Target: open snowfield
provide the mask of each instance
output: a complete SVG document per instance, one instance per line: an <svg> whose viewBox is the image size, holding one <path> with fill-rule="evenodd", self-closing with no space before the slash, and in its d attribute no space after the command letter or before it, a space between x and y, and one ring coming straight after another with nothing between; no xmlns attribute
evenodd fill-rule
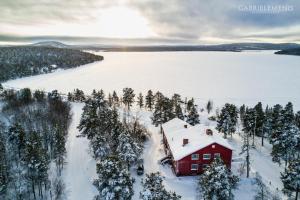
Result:
<svg viewBox="0 0 300 200"><path fill-rule="evenodd" d="M170 95L176 92L185 97L195 97L197 103L203 103L210 99L219 105L228 102L239 104L243 103L251 105L255 104L259 101L270 104L274 104L279 103L284 104L289 101L292 101L297 109L300 109L300 95L299 91L300 85L300 57L294 56L278 55L274 55L272 51L247 51L245 52L167 52L100 52L96 53L104 56L104 61L89 64L79 68L60 71L50 74L24 78L7 82L3 85L17 87L26 87L49 90L57 89L62 92L67 93L75 88L79 88L89 93L95 88L98 89L102 88L107 92L114 90L121 92L124 87L131 87L137 91L145 93L148 89L159 90L165 94Z"/></svg>

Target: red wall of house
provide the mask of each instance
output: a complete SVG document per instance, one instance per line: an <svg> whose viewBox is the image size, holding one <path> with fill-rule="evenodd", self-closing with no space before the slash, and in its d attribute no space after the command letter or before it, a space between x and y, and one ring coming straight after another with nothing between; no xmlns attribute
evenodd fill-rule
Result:
<svg viewBox="0 0 300 200"><path fill-rule="evenodd" d="M205 164L209 164L213 161L214 157L214 153L220 153L222 159L229 169L230 167L231 169L232 151L232 150L215 143L213 144L208 146L193 153L194 154L199 154L199 160L192 160L191 156L192 154L189 155L185 157L180 160L176 161L173 162L173 165L176 175L180 176L189 175L194 175L202 173L203 171L202 165ZM211 154L211 159L209 160L203 160L203 154ZM198 164L198 170L191 170L191 164ZM212 148L214 144L215 148Z"/></svg>

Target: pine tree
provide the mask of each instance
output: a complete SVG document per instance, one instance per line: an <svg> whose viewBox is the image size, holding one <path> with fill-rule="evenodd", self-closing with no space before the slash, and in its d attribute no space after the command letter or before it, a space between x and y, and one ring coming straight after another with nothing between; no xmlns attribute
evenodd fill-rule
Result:
<svg viewBox="0 0 300 200"><path fill-rule="evenodd" d="M91 141L91 145L93 152L94 157L97 159L105 159L111 152L111 150L108 141L107 143L107 138L103 133L97 132L93 135L95 136L89 141Z"/></svg>
<svg viewBox="0 0 300 200"><path fill-rule="evenodd" d="M28 88L23 88L25 89L21 89L19 92L19 99L22 103L27 104L31 102L32 100L32 94L30 89Z"/></svg>
<svg viewBox="0 0 300 200"><path fill-rule="evenodd" d="M176 117L173 111L172 102L169 98L165 97L161 97L159 101L157 101L155 105L155 109L153 113L152 121L155 126L157 126L170 120Z"/></svg>
<svg viewBox="0 0 300 200"><path fill-rule="evenodd" d="M238 177L232 174L223 163L221 159L215 159L206 169L202 175L200 176L199 183L198 183L200 188L201 188L203 193L204 199L209 200L219 199L226 200L230 200L235 199L233 195L232 190L236 188L239 180Z"/></svg>
<svg viewBox="0 0 300 200"><path fill-rule="evenodd" d="M273 146L271 154L273 158L274 161L280 163L281 159L285 161L285 165L286 167L289 162L289 161L293 159L299 152L298 146L300 143L300 131L298 127L292 124L286 124L282 131L282 132L276 139L276 141L273 141Z"/></svg>
<svg viewBox="0 0 300 200"><path fill-rule="evenodd" d="M18 158L17 160L21 159L22 157L21 153L24 151L26 141L25 138L25 131L22 126L18 123L15 123L11 126L10 126L8 130L9 138L8 138L10 142L14 145L15 148L14 148L17 152Z"/></svg>
<svg viewBox="0 0 300 200"><path fill-rule="evenodd" d="M97 165L97 170L98 178L94 182L95 187L98 189L99 193L95 198L95 200L103 200L101 199L110 200L130 200L133 195L133 180L130 176L130 174L128 170L118 158L119 157L108 157L107 159L100 161Z"/></svg>
<svg viewBox="0 0 300 200"><path fill-rule="evenodd" d="M113 90L112 98L114 105L117 106L119 105L119 98L116 92L114 91Z"/></svg>
<svg viewBox="0 0 300 200"><path fill-rule="evenodd" d="M142 152L142 148L133 140L129 134L125 133L121 133L118 138L118 146L116 151L121 161L128 164L128 167L133 163L137 161Z"/></svg>
<svg viewBox="0 0 300 200"><path fill-rule="evenodd" d="M29 137L26 143L24 162L25 162L28 169L27 168L27 173L26 177L31 184L32 192L35 200L36 198L36 186L38 186L39 194L41 194L42 190L42 183L46 183L48 182L48 178L49 160L46 151L42 148L41 138L37 132L34 131L29 134Z"/></svg>
<svg viewBox="0 0 300 200"><path fill-rule="evenodd" d="M262 136L261 145L264 146L264 138L270 138L272 131L272 112L270 108L269 110L268 106L265 111L265 119L263 125L262 132Z"/></svg>
<svg viewBox="0 0 300 200"><path fill-rule="evenodd" d="M244 132L243 135L243 143L242 150L241 154L242 153L246 152L246 168L247 178L249 178L250 166L250 133L248 133Z"/></svg>
<svg viewBox="0 0 300 200"><path fill-rule="evenodd" d="M174 113L176 117L182 120L184 120L184 117L181 106L180 105L179 103L178 105L176 105L175 109L175 113Z"/></svg>
<svg viewBox="0 0 300 200"><path fill-rule="evenodd" d="M230 134L234 133L236 130L236 126L238 118L238 113L237 108L235 105L226 103L224 107L222 108L217 120L217 125L216 129L220 132L224 133L224 138L227 138L227 135Z"/></svg>
<svg viewBox="0 0 300 200"><path fill-rule="evenodd" d="M152 91L150 90L149 90L145 98L145 103L146 105L145 106L150 110L154 109L153 108L154 102L154 96Z"/></svg>
<svg viewBox="0 0 300 200"><path fill-rule="evenodd" d="M6 189L9 181L9 169L7 157L6 146L4 138L2 135L2 127L0 123L0 194L5 192Z"/></svg>
<svg viewBox="0 0 300 200"><path fill-rule="evenodd" d="M140 108L141 109L144 105L144 99L142 93L139 93L139 96L137 98L138 102L137 103Z"/></svg>
<svg viewBox="0 0 300 200"><path fill-rule="evenodd" d="M272 145L274 140L274 143L282 132L282 130L284 126L284 122L283 109L281 105L277 104L273 107L272 116L272 132L270 140L270 141Z"/></svg>
<svg viewBox="0 0 300 200"><path fill-rule="evenodd" d="M256 114L256 122L255 131L255 135L262 137L263 133L263 126L265 119L265 114L263 110L262 103L260 102L254 107Z"/></svg>
<svg viewBox="0 0 300 200"><path fill-rule="evenodd" d="M33 95L36 100L36 101L41 102L45 100L45 92L41 90L36 90Z"/></svg>
<svg viewBox="0 0 300 200"><path fill-rule="evenodd" d="M181 96L180 95L175 93L172 97L171 99L173 107L174 108L179 105L180 105L181 102L182 104Z"/></svg>
<svg viewBox="0 0 300 200"><path fill-rule="evenodd" d="M66 141L64 132L62 127L56 126L55 130L54 139L54 156L55 162L58 170L59 176L61 173L61 171L63 168L65 158L66 150L65 145Z"/></svg>
<svg viewBox="0 0 300 200"><path fill-rule="evenodd" d="M300 111L298 111L295 115L295 124L300 130Z"/></svg>
<svg viewBox="0 0 300 200"><path fill-rule="evenodd" d="M178 200L182 198L174 192L168 192L165 188L162 182L163 182L163 177L159 174L161 173L158 172L154 173L146 174L146 178L142 180L142 183L143 189L140 193L140 199L145 200Z"/></svg>
<svg viewBox="0 0 300 200"><path fill-rule="evenodd" d="M191 124L193 126L200 123L199 115L195 106L192 106L189 110L189 112L187 116L187 123Z"/></svg>
<svg viewBox="0 0 300 200"><path fill-rule="evenodd" d="M111 94L109 92L108 99L108 104L110 107L113 106L113 98Z"/></svg>
<svg viewBox="0 0 300 200"><path fill-rule="evenodd" d="M290 102L288 102L283 111L284 121L285 124L290 124L294 123L295 117L293 110L293 104Z"/></svg>
<svg viewBox="0 0 300 200"><path fill-rule="evenodd" d="M257 118L255 109L251 108L247 109L244 115L243 126L243 131L248 134L252 136L252 147L255 147L255 132L256 122Z"/></svg>
<svg viewBox="0 0 300 200"><path fill-rule="evenodd" d="M244 115L246 111L246 108L244 104L240 107L239 112L241 121L243 121Z"/></svg>
<svg viewBox="0 0 300 200"><path fill-rule="evenodd" d="M298 198L298 195L300 191L300 162L299 157L298 159L291 161L287 169L285 169L284 173L281 173L281 179L283 183L284 187L283 191L286 193L293 192L295 192L295 200L299 199Z"/></svg>
<svg viewBox="0 0 300 200"><path fill-rule="evenodd" d="M81 133L89 138L93 138L96 133L96 130L99 125L99 121L97 113L97 103L95 100L89 99L88 99L83 109L83 111L78 128ZM99 102L98 103L99 105Z"/></svg>
<svg viewBox="0 0 300 200"><path fill-rule="evenodd" d="M209 115L210 113L213 108L213 104L212 100L209 100L207 103L206 108Z"/></svg>
<svg viewBox="0 0 300 200"><path fill-rule="evenodd" d="M187 103L187 111L190 111L192 108L193 107L195 106L193 97L192 99L188 100Z"/></svg>
<svg viewBox="0 0 300 200"><path fill-rule="evenodd" d="M124 88L123 91L123 102L127 107L127 108L129 111L132 104L134 101L135 93L134 95L134 90L131 88Z"/></svg>

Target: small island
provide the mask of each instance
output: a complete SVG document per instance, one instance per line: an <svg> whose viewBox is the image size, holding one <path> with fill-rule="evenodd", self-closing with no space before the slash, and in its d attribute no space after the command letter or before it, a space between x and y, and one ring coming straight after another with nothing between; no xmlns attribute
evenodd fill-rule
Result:
<svg viewBox="0 0 300 200"><path fill-rule="evenodd" d="M300 48L291 48L293 49L289 49L281 50L274 53L276 54L289 55L293 55L300 56Z"/></svg>

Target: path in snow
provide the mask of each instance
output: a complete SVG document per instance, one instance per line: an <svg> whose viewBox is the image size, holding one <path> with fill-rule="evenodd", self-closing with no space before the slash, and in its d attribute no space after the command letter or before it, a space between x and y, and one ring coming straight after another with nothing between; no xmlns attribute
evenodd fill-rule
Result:
<svg viewBox="0 0 300 200"><path fill-rule="evenodd" d="M96 177L96 165L95 161L92 157L89 152L89 142L87 138L81 137L77 138L76 135L80 134L77 128L78 124L79 124L82 111L84 104L82 103L71 103L72 109L72 121L70 126L69 131L66 147L67 153L67 163L64 170L63 174L66 186L66 193L67 199L72 200L92 200L97 193L96 188L92 184L93 179Z"/></svg>

